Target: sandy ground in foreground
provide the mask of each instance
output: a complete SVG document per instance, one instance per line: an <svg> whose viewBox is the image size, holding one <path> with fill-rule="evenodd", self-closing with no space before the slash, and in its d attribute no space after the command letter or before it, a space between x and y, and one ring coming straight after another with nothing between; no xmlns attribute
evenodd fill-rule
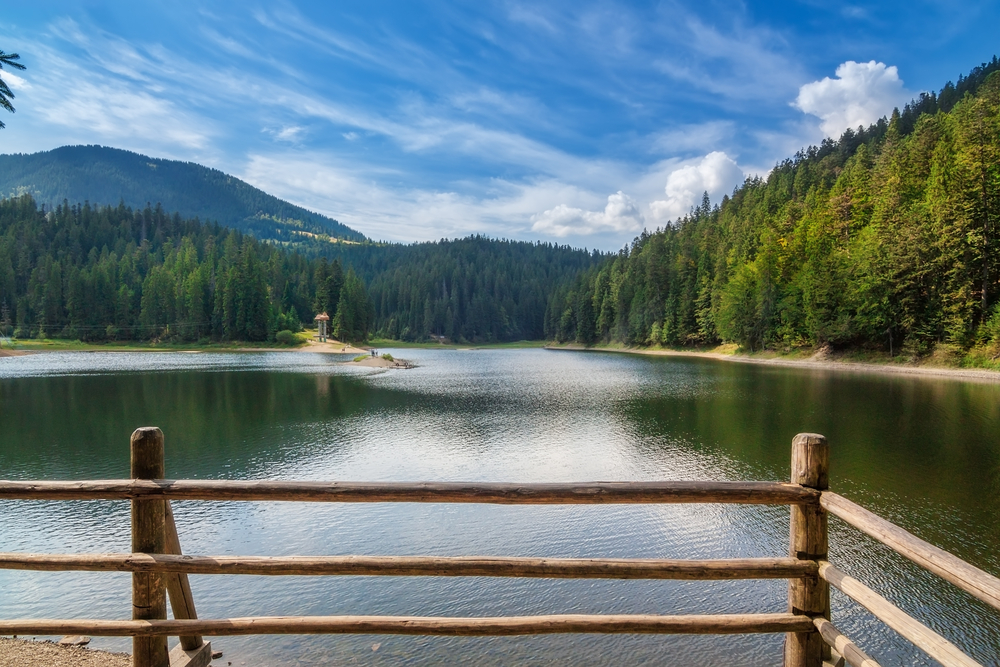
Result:
<svg viewBox="0 0 1000 667"><path fill-rule="evenodd" d="M303 352L313 352L353 354L358 355L368 353L366 349L355 347L348 343L343 343L333 340L322 343L314 339L310 339L303 345L291 349L290 351ZM274 348L268 348L268 351L274 351Z"/></svg>
<svg viewBox="0 0 1000 667"><path fill-rule="evenodd" d="M1000 371L927 366L914 366L858 362L837 360L818 354L806 359L762 358L714 352L663 350L652 350L632 348L588 348L572 345L546 348L556 350L590 350L656 356L671 356L708 358L732 362L787 367L839 371L932 376L1000 383Z"/></svg>
<svg viewBox="0 0 1000 667"><path fill-rule="evenodd" d="M0 667L94 667L131 667L131 655L123 653L112 653L71 646L62 646L49 642L40 642L0 637Z"/></svg>

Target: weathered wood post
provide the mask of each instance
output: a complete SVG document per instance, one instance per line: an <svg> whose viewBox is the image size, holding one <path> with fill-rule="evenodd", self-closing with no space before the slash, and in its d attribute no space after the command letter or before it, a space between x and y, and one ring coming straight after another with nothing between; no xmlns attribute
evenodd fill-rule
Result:
<svg viewBox="0 0 1000 667"><path fill-rule="evenodd" d="M175 619L196 619L197 615L193 597L187 575L182 573L168 573L165 577L165 583L171 608ZM181 547L171 506L169 501L164 501L165 511L165 553L176 555L182 555ZM180 644L184 650L190 651L201 648L204 642L202 636L180 636Z"/></svg>
<svg viewBox="0 0 1000 667"><path fill-rule="evenodd" d="M826 559L828 550L828 513L817 504L792 505L790 527L790 556L804 560ZM792 442L791 469L791 482L822 491L827 490L829 485L829 447L826 438L820 434L802 433L795 436ZM829 584L817 576L789 580L789 613L830 617L830 599ZM824 655L829 653L818 631L789 633L785 636L784 667L822 667Z"/></svg>
<svg viewBox="0 0 1000 667"><path fill-rule="evenodd" d="M212 650L210 642L205 642L201 636L193 635L185 636L179 636L180 643L169 655L170 667L207 667L212 661ZM170 605L175 619L197 619L197 614L187 574L181 573L167 573L164 578ZM176 555L183 555L170 501L163 501L165 513L165 553Z"/></svg>
<svg viewBox="0 0 1000 667"><path fill-rule="evenodd" d="M161 554L165 552L165 512L164 501L160 499L131 500L132 538L132 553L154 553ZM136 479L163 479L165 475L164 450L164 438L160 428L144 427L135 430L131 437L131 478ZM132 580L132 619L137 620L166 619L166 594L163 574L151 572L134 572ZM169 667L167 637L133 637L133 667Z"/></svg>

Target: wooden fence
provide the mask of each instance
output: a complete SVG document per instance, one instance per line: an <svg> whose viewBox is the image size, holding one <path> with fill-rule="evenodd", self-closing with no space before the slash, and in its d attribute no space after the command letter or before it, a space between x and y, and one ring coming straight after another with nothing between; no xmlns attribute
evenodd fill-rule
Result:
<svg viewBox="0 0 1000 667"><path fill-rule="evenodd" d="M59 635L132 636L134 667L202 667L211 661L211 645L201 637L258 634L383 634L469 636L582 633L712 634L785 633L784 667L854 666L878 667L878 663L838 630L829 618L831 584L946 667L971 667L979 664L960 649L828 561L828 514L835 516L995 608L1000 610L1000 580L886 521L828 489L828 443L822 435L801 434L792 439L791 482L655 482L519 484L490 483L377 483L165 480L162 432L156 428L140 428L131 435L131 480L54 482L48 481L0 481L0 500L131 500L132 553L80 555L0 553L0 568L49 571L123 571L132 573L132 620L0 620L0 635ZM791 505L789 557L710 560L366 556L259 557L182 555L169 500L549 504L721 503ZM187 576L191 574L455 576L691 580L788 579L788 608L782 613L695 615L561 615L474 618L363 616L263 617L198 619ZM168 654L167 636L180 637L179 646ZM173 620L167 620L167 599L173 610Z"/></svg>

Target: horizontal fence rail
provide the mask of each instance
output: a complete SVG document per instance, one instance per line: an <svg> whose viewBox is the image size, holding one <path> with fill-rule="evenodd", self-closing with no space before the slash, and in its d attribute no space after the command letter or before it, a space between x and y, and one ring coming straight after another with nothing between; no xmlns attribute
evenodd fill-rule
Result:
<svg viewBox="0 0 1000 667"><path fill-rule="evenodd" d="M329 482L137 479L57 482L27 481L0 481L0 499L39 500L141 500L155 499L229 501L477 503L504 504L645 504L668 503L780 504L817 504L821 495L818 491L795 484L772 482L721 482L703 481L551 483L513 484L509 483L464 483Z"/></svg>
<svg viewBox="0 0 1000 667"><path fill-rule="evenodd" d="M835 516L887 546L915 563L990 605L1000 611L1000 579L917 537L845 498L832 492L824 492L821 497L821 506Z"/></svg>
<svg viewBox="0 0 1000 667"><path fill-rule="evenodd" d="M819 569L815 562L788 558L723 559L713 560L527 558L515 557L339 556L298 556L274 557L170 555L150 554L109 554L71 555L0 553L0 569L51 571L169 572L193 574L268 575L351 575L440 576L695 580L782 579L815 577Z"/></svg>
<svg viewBox="0 0 1000 667"><path fill-rule="evenodd" d="M838 651L852 667L881 667L878 662L870 657L836 628L830 621L824 618L814 618L813 622L825 642L832 648Z"/></svg>
<svg viewBox="0 0 1000 667"><path fill-rule="evenodd" d="M266 634L383 634L461 636L503 636L578 633L665 634L730 634L794 632L815 630L811 618L787 613L769 614L695 615L664 616L642 615L567 615L467 618L366 616L253 617L226 619L115 621L38 620L26 621L0 621L0 635L43 635L82 634L100 636L174 636L181 634L224 636Z"/></svg>
<svg viewBox="0 0 1000 667"><path fill-rule="evenodd" d="M133 637L133 667L209 667L212 647L202 636L278 634L368 634L490 636L572 633L689 634L785 633L784 667L819 667L830 664L831 648L852 667L879 667L879 663L838 630L830 620L830 585L838 589L946 667L983 667L955 645L828 561L828 514L832 514L1000 611L1000 580L909 533L829 490L829 446L821 434L799 434L792 441L791 483L688 481L549 483L240 481L238 480L166 480L161 430L143 427L132 434L131 473L135 479L84 481L0 481L0 500L127 500L132 502L132 553L72 554L0 553L0 570L129 572L132 576L132 620L54 619L0 620L0 635L84 635ZM170 503L176 501L396 502L590 505L692 503L790 505L789 557L704 560L510 557L502 556L225 556L183 555ZM188 578L188 574L222 575L525 577L559 579L697 580L788 579L788 613L697 615L593 615L577 614L468 618L405 616L288 616L198 619ZM167 655L167 636L179 636L182 645ZM165 618L168 597L175 620Z"/></svg>
<svg viewBox="0 0 1000 667"><path fill-rule="evenodd" d="M968 656L952 643L911 616L868 587L827 562L821 561L819 565L820 577L865 608L892 629L946 667L984 667Z"/></svg>

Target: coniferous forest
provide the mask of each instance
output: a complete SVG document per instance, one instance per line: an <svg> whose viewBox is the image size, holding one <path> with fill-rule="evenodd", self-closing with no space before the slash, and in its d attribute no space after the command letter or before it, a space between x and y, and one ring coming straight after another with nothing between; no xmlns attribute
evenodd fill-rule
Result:
<svg viewBox="0 0 1000 667"><path fill-rule="evenodd" d="M925 94L892 117L805 150L777 166L766 178L751 178L714 208L706 197L701 206L668 228L643 234L611 260L586 271L553 294L545 321L548 336L563 341L682 346L735 342L747 350L829 345L833 348L865 348L918 356L932 352L939 343L966 350L981 345L1000 353L1000 63L996 58L936 94Z"/></svg>
<svg viewBox="0 0 1000 667"><path fill-rule="evenodd" d="M47 212L28 195L0 201L0 332L23 338L46 337L86 340L266 341L285 330L295 331L321 311L331 315L333 334L340 340L363 341L373 334L420 341L436 334L460 341L497 342L541 337L547 298L556 285L597 262L601 256L548 244L496 241L479 237L406 246L375 244L328 244L328 256L308 256L218 225L167 215L161 207L133 210L123 205L114 208L63 204Z"/></svg>
<svg viewBox="0 0 1000 667"><path fill-rule="evenodd" d="M20 337L60 337L87 340L268 340L284 329L295 331L323 310L332 316L335 336L357 342L373 335L395 339L497 342L527 339L680 346L734 342L748 350L820 346L922 356L942 345L965 351L976 348L1000 357L1000 62L995 58L937 93L924 94L890 117L799 152L763 177L750 178L715 207L708 200L664 229L644 233L615 256L549 244L506 241L477 237L420 244L318 243L297 249L155 208L105 207L66 203L49 209L25 195L0 201L0 331Z"/></svg>
<svg viewBox="0 0 1000 667"><path fill-rule="evenodd" d="M406 245L338 244L328 251L346 266L352 266L367 283L374 310L374 329L380 336L408 341L439 337L457 341L499 341L540 340L545 337L545 316L549 298L556 288L586 269L598 265L606 255L544 243L526 243L474 236L462 239Z"/></svg>
<svg viewBox="0 0 1000 667"><path fill-rule="evenodd" d="M301 329L300 320L320 311L339 314L337 333L349 341L367 337L372 314L364 287L354 273L324 259L310 260L233 230L165 214L161 207L134 212L125 206L96 208L64 204L49 212L37 207L30 195L0 201L0 326L13 329L15 337L59 337L91 341L167 339L189 341L205 339L259 341L271 339L276 331Z"/></svg>

